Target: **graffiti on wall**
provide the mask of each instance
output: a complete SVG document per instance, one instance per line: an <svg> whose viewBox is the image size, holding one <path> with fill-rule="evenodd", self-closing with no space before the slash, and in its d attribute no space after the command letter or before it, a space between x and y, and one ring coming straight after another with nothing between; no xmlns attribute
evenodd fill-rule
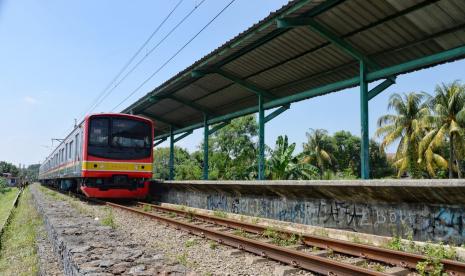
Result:
<svg viewBox="0 0 465 276"><path fill-rule="evenodd" d="M384 235L400 234L405 235L411 233L416 240L451 241L462 244L465 240L465 233L463 228L465 223L465 209L452 206L436 206L425 204L412 204L358 203L321 199L308 200L304 201L290 200L279 197L255 197L244 195L239 197L220 193L212 193L207 196L199 193L185 193L178 191L166 195L166 202L177 204L184 204L189 206L214 210L222 210L233 213L256 216L304 224L350 230L360 232Z"/></svg>

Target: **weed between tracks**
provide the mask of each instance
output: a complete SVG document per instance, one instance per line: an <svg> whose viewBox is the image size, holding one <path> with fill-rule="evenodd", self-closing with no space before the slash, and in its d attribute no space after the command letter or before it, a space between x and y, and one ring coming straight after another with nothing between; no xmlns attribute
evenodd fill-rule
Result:
<svg viewBox="0 0 465 276"><path fill-rule="evenodd" d="M227 218L227 213L223 211L219 210L214 210L213 215L220 218Z"/></svg>
<svg viewBox="0 0 465 276"><path fill-rule="evenodd" d="M143 210L144 212L148 212L152 211L152 207L150 205L144 204L143 206Z"/></svg>
<svg viewBox="0 0 465 276"><path fill-rule="evenodd" d="M263 236L267 238L270 238L274 244L282 246L286 246L295 245L301 243L302 239L303 238L299 235L293 234L289 236L288 234L280 232L272 227L267 227L269 228L266 228L262 235Z"/></svg>
<svg viewBox="0 0 465 276"><path fill-rule="evenodd" d="M246 238L251 238L251 234L247 232L242 229L235 229L233 232L234 235L240 236Z"/></svg>
<svg viewBox="0 0 465 276"><path fill-rule="evenodd" d="M392 239L384 246L390 249L395 250L414 253L425 255L426 260L417 264L416 268L418 272L422 275L426 275L439 276L444 274L443 269L443 265L441 262L442 259L458 260L457 253L454 247L450 246L445 246L442 242L435 244L429 242L422 246L416 244L413 240L413 236L410 232L407 237L407 242L403 242L401 235L394 235Z"/></svg>

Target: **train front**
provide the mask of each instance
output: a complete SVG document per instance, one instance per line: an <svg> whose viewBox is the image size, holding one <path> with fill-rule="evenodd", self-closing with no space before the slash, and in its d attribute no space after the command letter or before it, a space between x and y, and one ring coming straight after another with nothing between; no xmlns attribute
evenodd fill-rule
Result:
<svg viewBox="0 0 465 276"><path fill-rule="evenodd" d="M149 181L152 177L153 147L153 122L142 117L123 114L97 114L86 117L83 150L82 173L83 180L80 189L87 197L100 198L129 198L140 199L147 196L149 189Z"/></svg>

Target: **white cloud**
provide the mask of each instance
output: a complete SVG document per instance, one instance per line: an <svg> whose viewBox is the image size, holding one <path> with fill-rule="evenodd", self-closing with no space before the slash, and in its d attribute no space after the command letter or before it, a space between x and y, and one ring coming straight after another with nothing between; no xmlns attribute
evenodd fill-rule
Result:
<svg viewBox="0 0 465 276"><path fill-rule="evenodd" d="M23 99L27 104L34 105L38 103L38 100L30 96L25 96Z"/></svg>

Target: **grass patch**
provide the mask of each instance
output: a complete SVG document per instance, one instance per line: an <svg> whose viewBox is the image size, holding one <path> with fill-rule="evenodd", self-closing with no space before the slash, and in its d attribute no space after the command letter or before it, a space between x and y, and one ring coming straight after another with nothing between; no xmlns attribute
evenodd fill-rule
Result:
<svg viewBox="0 0 465 276"><path fill-rule="evenodd" d="M148 212L152 211L152 207L150 205L144 204L143 206L143 210L144 212Z"/></svg>
<svg viewBox="0 0 465 276"><path fill-rule="evenodd" d="M85 207L80 200L73 196L69 191L67 196L65 195L60 193L52 190L43 186L39 186L39 188L48 198L62 201L66 201L68 203L81 214L92 216L95 216L95 213L90 209Z"/></svg>
<svg viewBox="0 0 465 276"><path fill-rule="evenodd" d="M50 198L51 199L57 200L66 201L66 197L61 194L57 192L43 186L39 186L39 190L46 195L46 197Z"/></svg>
<svg viewBox="0 0 465 276"><path fill-rule="evenodd" d="M2 248L0 252L0 275L36 275L38 272L38 259L36 245L36 238L38 231L38 227L42 224L42 220L32 204L31 194L28 187L20 199L18 206L14 211L11 222L7 227L1 240Z"/></svg>
<svg viewBox="0 0 465 276"><path fill-rule="evenodd" d="M215 241L210 241L209 244L209 248L213 250L214 250L218 247L218 243Z"/></svg>
<svg viewBox="0 0 465 276"><path fill-rule="evenodd" d="M5 193L0 193L0 227L2 227L7 218L12 207L13 202L19 190L15 188L11 188L10 190L3 192Z"/></svg>
<svg viewBox="0 0 465 276"><path fill-rule="evenodd" d="M373 267L374 270L378 272L384 272L385 270L385 266L381 265L383 264L376 263Z"/></svg>
<svg viewBox="0 0 465 276"><path fill-rule="evenodd" d="M184 254L180 254L176 256L176 260L181 264L185 266L188 266L188 257L187 253L182 253Z"/></svg>
<svg viewBox="0 0 465 276"><path fill-rule="evenodd" d="M264 231L262 235L267 238L271 239L273 244L276 244L282 246L287 246L294 245L300 243L302 239L301 236L294 234L289 235L285 233L280 232L272 227L267 227Z"/></svg>
<svg viewBox="0 0 465 276"><path fill-rule="evenodd" d="M101 224L105 226L109 226L113 229L115 229L117 226L117 224L116 224L113 212L111 208L106 208L106 212L105 217L101 220Z"/></svg>
<svg viewBox="0 0 465 276"><path fill-rule="evenodd" d="M187 248L197 245L198 243L196 239L190 239L185 242L185 247Z"/></svg>
<svg viewBox="0 0 465 276"><path fill-rule="evenodd" d="M453 259L453 260L457 258L457 253L453 247L447 247L442 244L443 243L435 244L428 243L424 246L423 251L426 256L426 260L417 264L416 268L421 275L429 275L438 276L443 275L443 265L441 262L442 259Z"/></svg>
<svg viewBox="0 0 465 276"><path fill-rule="evenodd" d="M180 206L176 206L176 210L177 209L181 211L185 211L186 210L186 206L182 205L178 205Z"/></svg>
<svg viewBox="0 0 465 276"><path fill-rule="evenodd" d="M219 210L215 210L213 213L214 216L221 218L227 218L227 213L223 211Z"/></svg>
<svg viewBox="0 0 465 276"><path fill-rule="evenodd" d="M240 236L246 238L250 238L251 236L250 234L242 229L235 229L233 232L234 235Z"/></svg>

